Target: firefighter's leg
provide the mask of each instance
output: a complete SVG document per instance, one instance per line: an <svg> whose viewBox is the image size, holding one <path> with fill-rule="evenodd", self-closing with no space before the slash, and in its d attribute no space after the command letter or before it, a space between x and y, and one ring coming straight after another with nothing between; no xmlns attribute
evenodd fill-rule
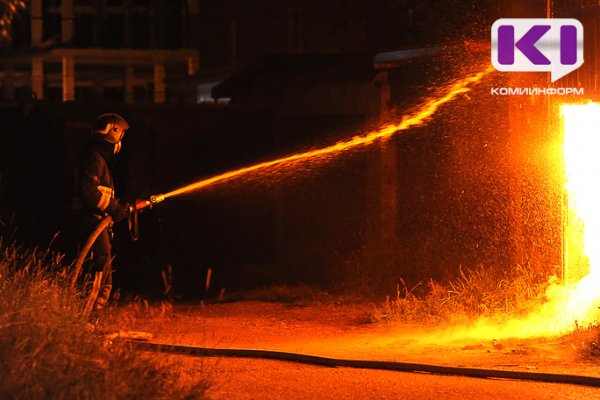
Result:
<svg viewBox="0 0 600 400"><path fill-rule="evenodd" d="M98 237L93 247L93 259L95 271L102 271L102 284L95 305L97 309L102 309L107 305L112 289L112 254L111 249L112 247L110 233L105 229Z"/></svg>

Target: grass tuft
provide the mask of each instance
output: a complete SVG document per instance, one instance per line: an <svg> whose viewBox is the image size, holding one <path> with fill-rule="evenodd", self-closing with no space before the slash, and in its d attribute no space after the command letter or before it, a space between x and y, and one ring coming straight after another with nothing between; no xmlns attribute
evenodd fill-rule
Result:
<svg viewBox="0 0 600 400"><path fill-rule="evenodd" d="M183 387L173 364L168 364L161 358L132 350L125 342L107 343L100 334L93 332L81 317L86 301L81 294L70 291L67 276L67 269L60 264L60 257L47 251L25 250L14 245L6 246L0 242L0 398L23 399L124 399L198 399L205 398L207 383L202 380Z"/></svg>
<svg viewBox="0 0 600 400"><path fill-rule="evenodd" d="M388 297L382 305L375 308L373 315L374 321L401 320L410 322L443 323L458 324L468 322L483 317L501 319L526 315L536 305L543 301L548 286L552 284L553 280L543 280L529 268L518 266L511 271L500 276L492 271L481 266L475 269L465 270L461 268L458 278L444 284L431 280L425 285L420 284L410 289L406 287L404 281L400 279L395 298Z"/></svg>

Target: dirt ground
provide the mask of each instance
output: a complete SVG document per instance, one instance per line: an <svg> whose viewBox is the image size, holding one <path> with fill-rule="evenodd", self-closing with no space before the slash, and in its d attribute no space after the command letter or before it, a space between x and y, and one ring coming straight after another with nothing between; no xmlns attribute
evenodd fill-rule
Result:
<svg viewBox="0 0 600 400"><path fill-rule="evenodd" d="M338 358L409 362L453 366L586 375L600 377L598 358L585 356L587 343L574 336L557 342L512 340L497 342L494 348L491 337L488 341L457 340L449 343L441 332L400 323L373 324L370 317L372 305L290 304L243 301L205 306L197 305L180 305L157 312L139 313L132 329L153 333L153 342L212 347L276 350ZM380 399L404 398L419 399L439 398L450 399L476 398L487 399L600 399L600 389L573 385L473 378L345 368L332 368L277 361L235 358L198 358L178 356L182 363L182 376L192 378L201 374L210 380L210 397L217 399L316 399L333 398Z"/></svg>

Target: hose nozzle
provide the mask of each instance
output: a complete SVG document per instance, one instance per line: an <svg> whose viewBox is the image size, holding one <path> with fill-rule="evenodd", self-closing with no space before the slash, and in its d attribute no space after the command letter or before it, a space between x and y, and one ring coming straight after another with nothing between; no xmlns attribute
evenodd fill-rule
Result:
<svg viewBox="0 0 600 400"><path fill-rule="evenodd" d="M165 200L165 195L163 194L157 194L159 195L154 195L150 196L149 200L152 205L159 203Z"/></svg>
<svg viewBox="0 0 600 400"><path fill-rule="evenodd" d="M131 211L140 210L147 208L145 207L149 207L151 208L152 206L165 200L165 195L163 194L159 194L157 195L152 195L149 199L145 199L137 200L134 207L131 208Z"/></svg>

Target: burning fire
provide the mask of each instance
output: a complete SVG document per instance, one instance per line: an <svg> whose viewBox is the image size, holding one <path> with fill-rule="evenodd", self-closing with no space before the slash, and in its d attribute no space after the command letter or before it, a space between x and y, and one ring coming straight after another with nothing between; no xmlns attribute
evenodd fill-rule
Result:
<svg viewBox="0 0 600 400"><path fill-rule="evenodd" d="M583 275L583 278L576 284L569 303L569 310L580 323L590 323L600 297L600 185L596 183L600 174L600 158L596 152L600 147L600 136L597 131L600 126L600 104L590 103L583 105L562 105L561 112L564 123L564 149L566 180L566 187L568 198L568 223L566 227L568 259L566 267L566 282ZM582 254L573 254L575 249L581 249Z"/></svg>
<svg viewBox="0 0 600 400"><path fill-rule="evenodd" d="M500 324L496 321L483 319L469 327L455 328L449 335L452 340L459 338L487 339L539 337L555 336L569 333L578 328L591 326L598 323L600 319L600 234L600 158L598 151L600 147L600 104L589 103L584 105L562 105L561 110L564 138L564 161L566 180L565 188L568 198L568 216L565 228L566 251L568 253L564 284L552 283L546 291L547 302L524 318L510 320Z"/></svg>

